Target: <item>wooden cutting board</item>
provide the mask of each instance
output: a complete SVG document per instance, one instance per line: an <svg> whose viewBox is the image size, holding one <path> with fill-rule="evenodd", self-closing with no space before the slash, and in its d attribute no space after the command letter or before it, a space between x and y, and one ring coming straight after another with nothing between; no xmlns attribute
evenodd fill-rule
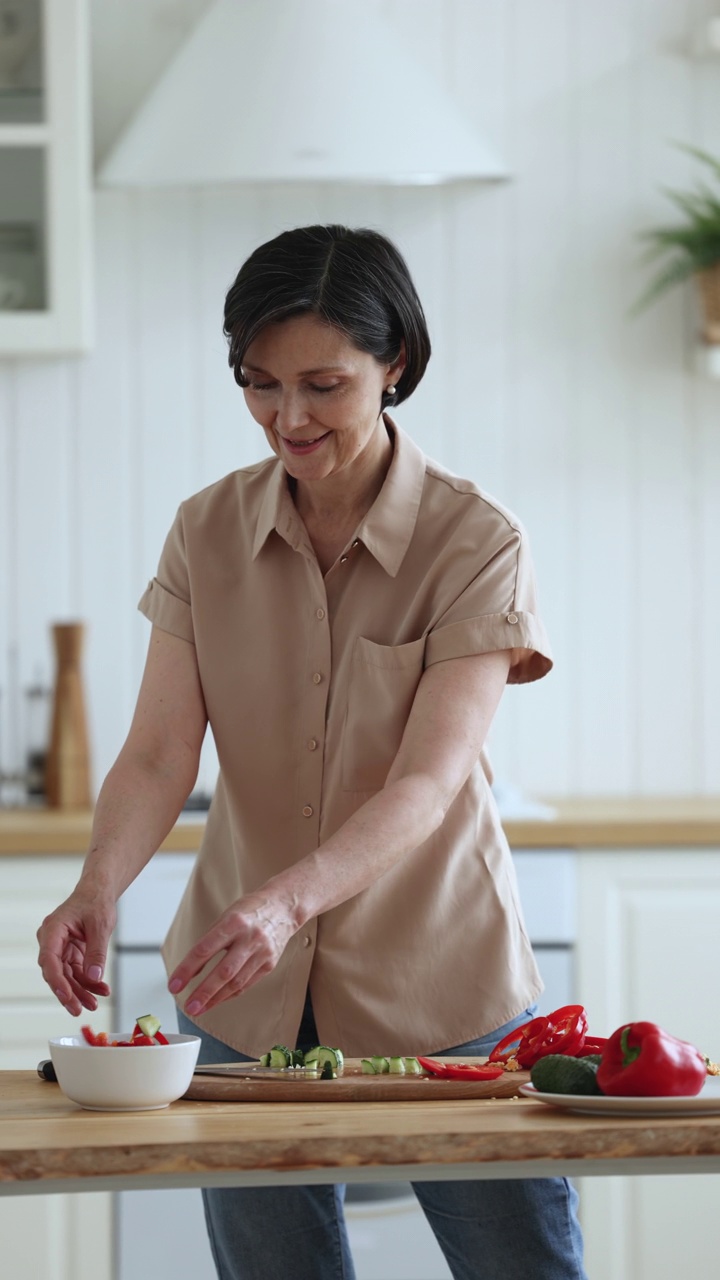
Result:
<svg viewBox="0 0 720 1280"><path fill-rule="evenodd" d="M263 1075L229 1076L196 1074L184 1097L191 1100L254 1102L388 1102L506 1098L519 1096L519 1086L529 1082L529 1071L506 1072L496 1080L483 1081L451 1080L426 1076L366 1075L362 1073L360 1059L346 1059L343 1074L329 1081L307 1075L301 1071L279 1071L273 1076ZM486 1059L469 1057L462 1061L481 1063ZM438 1061L458 1062L458 1059L437 1057ZM238 1063L226 1064L237 1069Z"/></svg>

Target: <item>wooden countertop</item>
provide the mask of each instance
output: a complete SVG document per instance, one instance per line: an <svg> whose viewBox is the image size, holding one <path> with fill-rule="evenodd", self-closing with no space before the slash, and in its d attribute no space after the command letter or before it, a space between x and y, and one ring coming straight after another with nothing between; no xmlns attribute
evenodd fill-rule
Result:
<svg viewBox="0 0 720 1280"><path fill-rule="evenodd" d="M720 1116L644 1118L570 1115L531 1100L455 1102L357 1103L243 1103L178 1101L165 1110L115 1114L84 1111L66 1098L57 1085L45 1083L30 1071L1 1071L0 1076L0 1193L98 1189L112 1186L247 1185L297 1181L364 1181L381 1169L383 1177L482 1177L543 1175L561 1171L573 1173L628 1172L720 1172Z"/></svg>
<svg viewBox="0 0 720 1280"><path fill-rule="evenodd" d="M513 848L609 848L691 846L720 848L720 796L623 798L611 797L580 797L546 800L557 811L553 819L507 819L502 823ZM88 846L92 817L91 812L32 809L0 809L0 855L35 854L83 854ZM166 851L197 851L204 828L203 820L188 816L180 820L161 847Z"/></svg>

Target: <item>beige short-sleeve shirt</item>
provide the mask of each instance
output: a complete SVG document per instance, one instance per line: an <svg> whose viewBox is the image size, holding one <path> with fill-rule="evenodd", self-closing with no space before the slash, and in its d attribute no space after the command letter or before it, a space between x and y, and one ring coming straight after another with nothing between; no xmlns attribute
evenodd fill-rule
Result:
<svg viewBox="0 0 720 1280"><path fill-rule="evenodd" d="M410 438L387 419L395 450L382 490L334 566L323 576L287 484L287 472L275 457L232 473L181 504L156 572L138 606L155 625L193 643L221 771L194 871L163 948L171 971L229 904L317 848L383 784L398 748L422 672L432 662L510 648L512 682L535 680L552 667L549 645L536 609L534 577L526 536L515 517L474 485L428 460ZM489 1032L522 1011L543 989L521 917L512 862L490 788L490 772L484 752L436 833L371 886L303 927L290 941L276 969L245 992L195 1019L201 1027L242 1052L257 1056L276 1043L294 1045L309 983L320 1042L340 1046L348 1055L432 1053Z"/></svg>

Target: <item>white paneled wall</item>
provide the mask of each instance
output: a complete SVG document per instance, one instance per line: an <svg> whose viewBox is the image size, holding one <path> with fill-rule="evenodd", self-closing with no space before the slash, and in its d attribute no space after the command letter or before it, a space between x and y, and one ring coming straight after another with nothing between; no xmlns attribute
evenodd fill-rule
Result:
<svg viewBox="0 0 720 1280"><path fill-rule="evenodd" d="M0 362L0 746L4 768L16 764L23 738L21 691L38 672L51 679L50 622L79 617L89 624L85 668L97 783L112 761L128 726L148 638L148 625L135 610L179 501L226 472L265 456L266 448L227 367L221 327L223 295L242 260L256 244L288 226L319 220L375 225L395 238L408 258L429 317L435 352L424 384L397 417L432 457L473 479L516 511L529 528L539 574L542 608L557 653L554 673L536 686L508 690L490 744L497 771L533 791L549 793L656 793L716 791L720 771L720 501L720 386L692 372L697 316L692 292L678 291L635 320L627 314L645 279L638 260L637 230L670 214L659 188L685 182L698 171L671 143L686 140L720 152L720 61L692 58L693 31L716 7L714 0L389 0L383 5L397 35L444 80L509 164L510 183L449 189L238 188L168 193L102 193L96 198L98 345L80 360ZM387 146L401 152L403 120L390 117Z"/></svg>

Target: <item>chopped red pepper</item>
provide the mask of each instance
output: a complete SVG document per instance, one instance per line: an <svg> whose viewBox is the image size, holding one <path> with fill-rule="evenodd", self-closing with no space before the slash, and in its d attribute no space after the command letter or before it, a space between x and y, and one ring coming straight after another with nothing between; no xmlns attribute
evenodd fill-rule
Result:
<svg viewBox="0 0 720 1280"><path fill-rule="evenodd" d="M554 1011L545 1017L538 1017L509 1033L495 1047L489 1056L489 1061L506 1063L514 1057L521 1068L529 1068L542 1057L551 1054L577 1055L582 1049L586 1040L587 1016L584 1007L580 1005L567 1005Z"/></svg>
<svg viewBox="0 0 720 1280"><path fill-rule="evenodd" d="M504 1063L515 1057L518 1048L524 1038L526 1030L530 1028L536 1020L534 1020L515 1029L502 1038L490 1053L488 1061L492 1063L496 1062Z"/></svg>
<svg viewBox="0 0 720 1280"><path fill-rule="evenodd" d="M88 1044L95 1046L98 1044L98 1039L96 1033L94 1033L89 1025L81 1026L81 1033Z"/></svg>
<svg viewBox="0 0 720 1280"><path fill-rule="evenodd" d="M441 1076L445 1074L447 1068L445 1063L430 1058L418 1057L418 1061L425 1071L431 1074Z"/></svg>
<svg viewBox="0 0 720 1280"><path fill-rule="evenodd" d="M153 1039L141 1032L139 1035L133 1035L132 1041L132 1045L141 1047L146 1046L153 1046L155 1043Z"/></svg>
<svg viewBox="0 0 720 1280"><path fill-rule="evenodd" d="M518 1060L521 1066L531 1067L541 1057L553 1054L562 1054L573 1056L583 1047L587 1030L587 1016L582 1005L569 1005L554 1011L548 1018L548 1026L542 1036L536 1036L526 1048L523 1045L518 1053Z"/></svg>
<svg viewBox="0 0 720 1280"><path fill-rule="evenodd" d="M597 1082L603 1093L611 1096L646 1097L665 1096L695 1096L700 1093L707 1076L706 1060L693 1045L672 1036L655 1024L648 1022L636 1022L621 1026L609 1038L598 1067Z"/></svg>
<svg viewBox="0 0 720 1280"><path fill-rule="evenodd" d="M442 1062L433 1059L418 1057L419 1062L423 1068L431 1074L441 1078L465 1080L490 1080L500 1078L504 1073L502 1066L494 1066L487 1064L474 1064L458 1062Z"/></svg>
<svg viewBox="0 0 720 1280"><path fill-rule="evenodd" d="M576 1052L573 1056L577 1057L594 1056L600 1055L604 1049L608 1039L604 1037L594 1037L586 1036L582 1048Z"/></svg>
<svg viewBox="0 0 720 1280"><path fill-rule="evenodd" d="M445 1078L464 1080L490 1080L497 1079L505 1074L502 1066L487 1064L474 1064L452 1063L447 1066Z"/></svg>
<svg viewBox="0 0 720 1280"><path fill-rule="evenodd" d="M155 1033L155 1037L156 1042L162 1045L168 1045L169 1042L166 1036L159 1030Z"/></svg>

